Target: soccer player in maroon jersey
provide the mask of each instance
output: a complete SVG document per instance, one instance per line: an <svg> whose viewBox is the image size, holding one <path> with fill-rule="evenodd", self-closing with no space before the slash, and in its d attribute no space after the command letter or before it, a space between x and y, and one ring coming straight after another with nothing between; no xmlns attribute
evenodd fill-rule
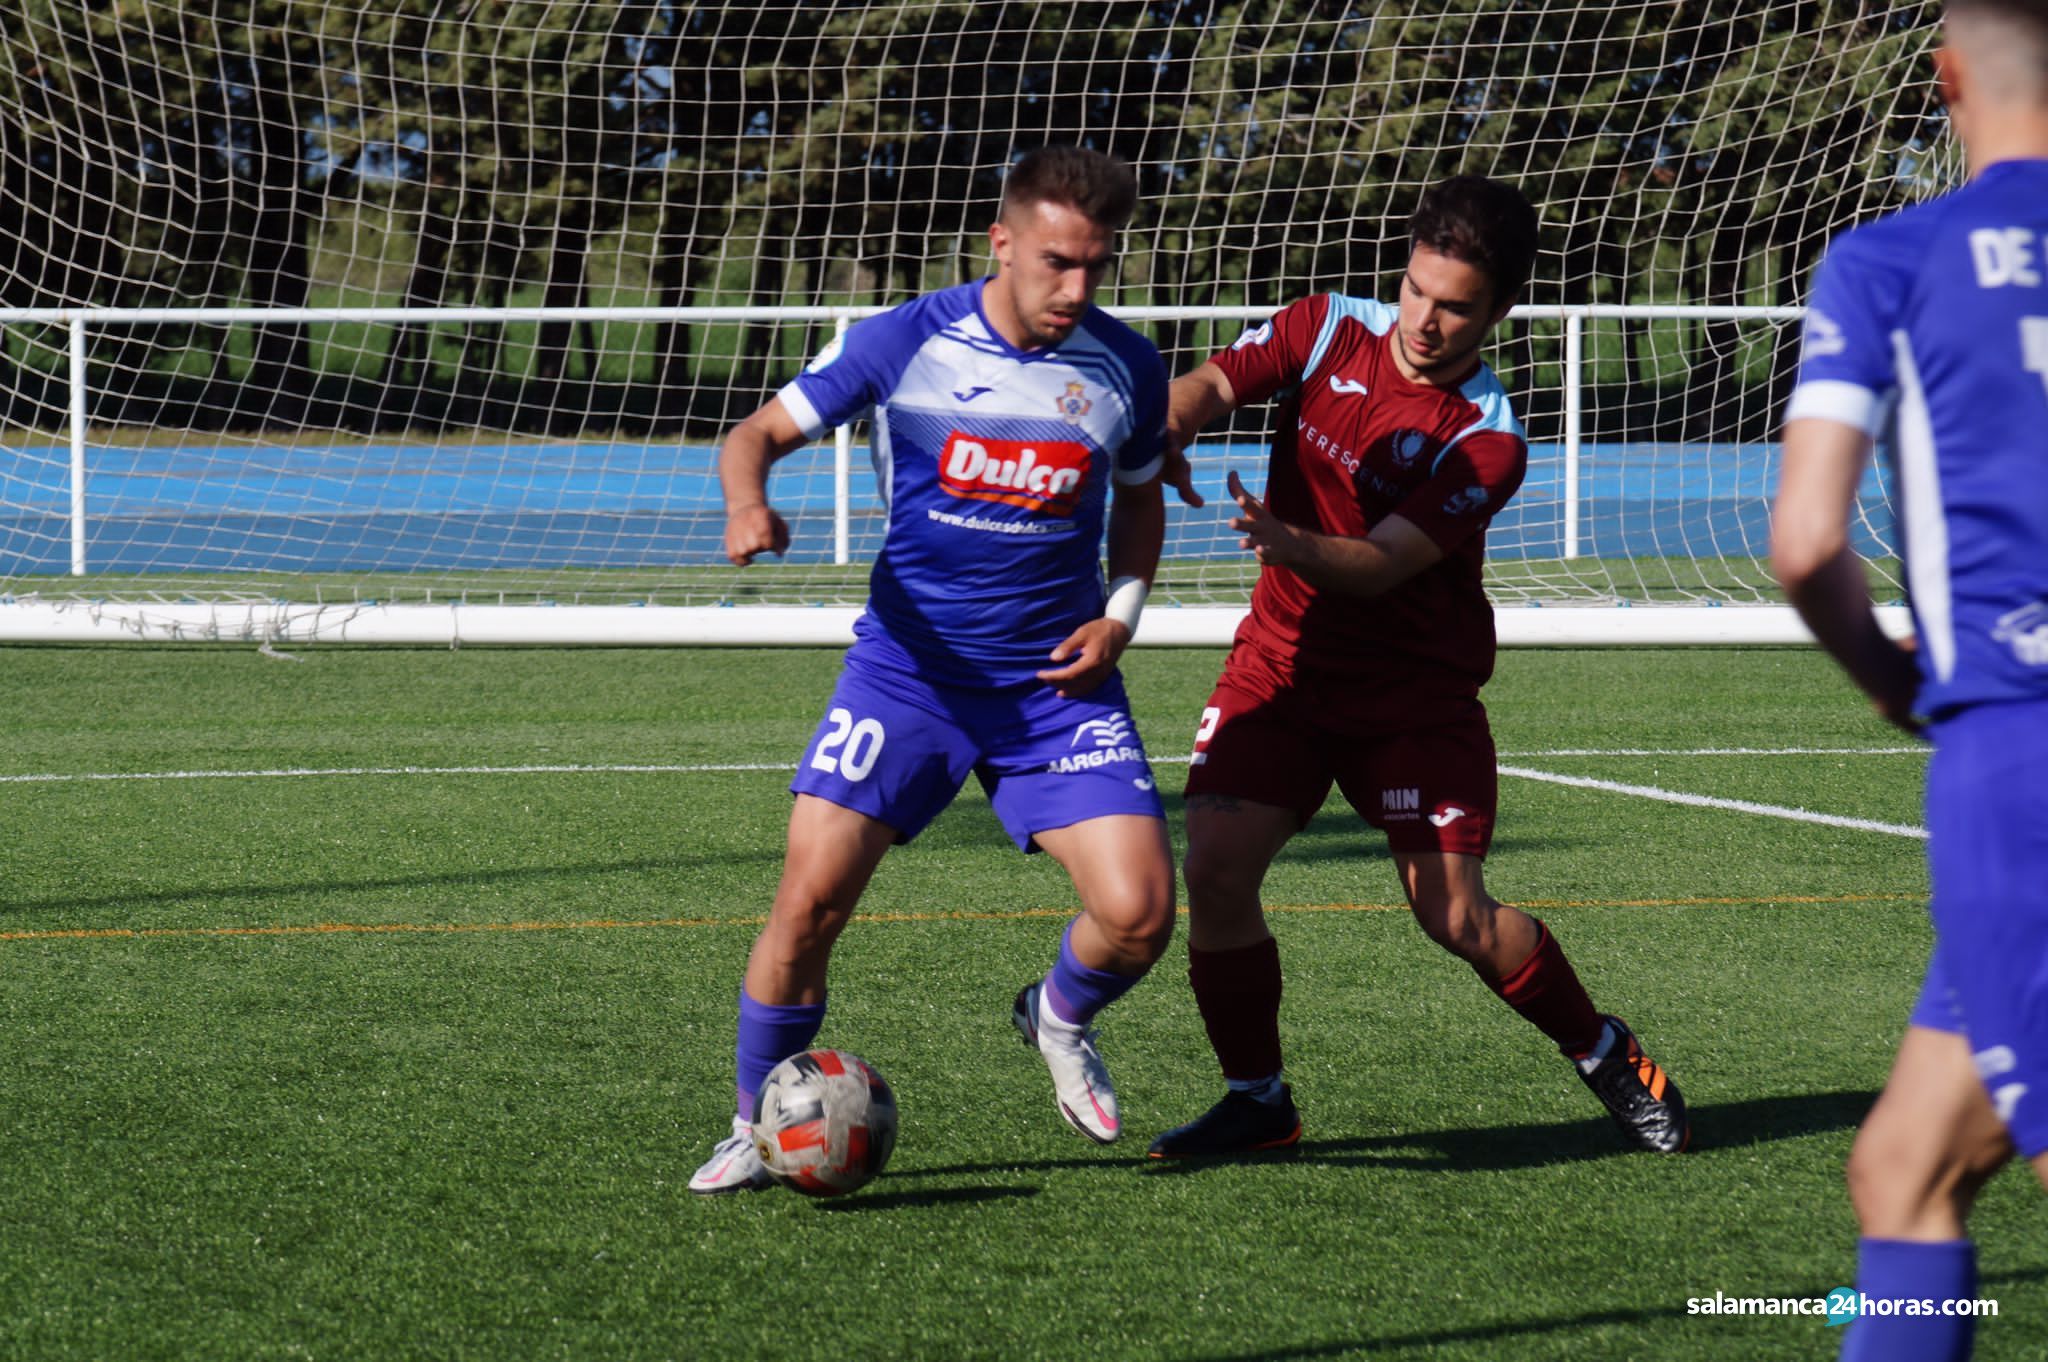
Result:
<svg viewBox="0 0 2048 1362"><path fill-rule="evenodd" d="M1167 444L1177 455L1200 429L1239 406L1282 395L1265 498L1228 475L1238 514L1229 523L1262 566L1248 615L1200 721L1187 789L1190 982L1229 1091L1208 1113L1155 1139L1148 1153L1161 1158L1236 1154L1297 1144L1302 1124L1283 1075L1278 1023L1283 971L1259 898L1266 867L1337 786L1361 817L1384 832L1417 923L1559 1047L1637 1146L1670 1153L1684 1148L1690 1135L1682 1095L1619 1019L1599 1013L1545 924L1488 896L1481 873L1496 810L1496 754L1479 691L1493 669L1496 636L1482 581L1484 528L1524 478L1527 445L1503 388L1478 351L1526 282L1537 249L1537 214L1523 194L1501 181L1462 175L1430 188L1416 212L1398 306L1327 293L1297 301L1171 386ZM1183 459L1169 470L1185 501L1200 506Z"/></svg>

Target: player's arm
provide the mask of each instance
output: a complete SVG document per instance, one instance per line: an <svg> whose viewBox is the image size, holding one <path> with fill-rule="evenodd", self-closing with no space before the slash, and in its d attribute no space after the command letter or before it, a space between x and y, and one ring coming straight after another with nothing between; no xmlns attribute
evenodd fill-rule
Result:
<svg viewBox="0 0 2048 1362"><path fill-rule="evenodd" d="M1772 554L1775 571L1787 596L1816 638L1870 697L1886 720L1912 733L1919 729L1911 709L1920 678L1912 655L1883 632L1873 610L1865 572L1849 541L1848 529L1858 487L1872 450L1872 438L1860 427L1819 417L1789 420L1784 431L1780 487L1772 519Z"/></svg>
<svg viewBox="0 0 2048 1362"><path fill-rule="evenodd" d="M1154 477L1140 484L1115 483L1107 523L1108 574L1111 582L1142 581L1148 589L1155 576L1165 537L1165 506L1162 480ZM1125 642L1135 630L1134 621L1113 620L1126 629Z"/></svg>
<svg viewBox="0 0 2048 1362"><path fill-rule="evenodd" d="M762 551L780 555L789 547L790 531L785 520L768 505L766 488L769 466L804 443L804 434L779 397L771 400L727 433L720 452L719 471L726 512L724 551L734 565L748 566Z"/></svg>
<svg viewBox="0 0 2048 1362"><path fill-rule="evenodd" d="M1108 599L1103 616L1085 622L1052 651L1051 660L1058 665L1037 673L1039 679L1053 686L1063 698L1087 694L1107 679L1134 636L1139 615L1155 575L1165 535L1165 508L1162 479L1154 476L1139 484L1114 483L1107 521Z"/></svg>
<svg viewBox="0 0 2048 1362"><path fill-rule="evenodd" d="M1260 402L1301 382L1328 317L1333 295L1319 294L1290 303L1269 319L1247 330L1228 347L1169 385L1163 480L1176 488L1184 504L1201 508L1206 500L1196 492L1185 452L1200 431L1239 407Z"/></svg>
<svg viewBox="0 0 2048 1362"><path fill-rule="evenodd" d="M923 300L916 300L887 313L858 322L832 341L774 397L728 433L720 451L720 476L727 514L724 551L733 563L744 567L762 552L783 554L791 540L787 523L767 504L767 470L776 461L831 428L869 411L893 386L909 356L916 353L925 331L916 314Z"/></svg>
<svg viewBox="0 0 2048 1362"><path fill-rule="evenodd" d="M1194 488L1191 467L1184 452L1203 428L1233 411L1239 404L1231 382L1220 366L1211 359L1169 385L1165 461L1161 481L1174 487L1183 503L1199 509L1206 501Z"/></svg>
<svg viewBox="0 0 2048 1362"><path fill-rule="evenodd" d="M1364 598L1380 595L1421 573L1444 557L1444 550L1418 525L1397 513L1385 516L1364 538L1318 533L1283 521L1246 489L1234 469L1228 476L1229 491L1240 511L1228 524L1242 535L1241 547L1251 550L1260 563L1283 566L1322 590Z"/></svg>

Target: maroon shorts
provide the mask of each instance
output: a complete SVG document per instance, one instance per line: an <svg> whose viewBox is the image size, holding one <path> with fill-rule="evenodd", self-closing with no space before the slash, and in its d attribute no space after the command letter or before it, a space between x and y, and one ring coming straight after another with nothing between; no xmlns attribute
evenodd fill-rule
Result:
<svg viewBox="0 0 2048 1362"><path fill-rule="evenodd" d="M1201 716L1185 794L1227 796L1290 809L1303 827L1322 805L1334 783L1365 822L1383 830L1396 853L1442 851L1484 856L1490 844L1497 806L1496 756L1485 709L1475 696L1450 697L1407 722L1382 706L1359 706L1356 681L1284 675L1254 649L1235 647Z"/></svg>

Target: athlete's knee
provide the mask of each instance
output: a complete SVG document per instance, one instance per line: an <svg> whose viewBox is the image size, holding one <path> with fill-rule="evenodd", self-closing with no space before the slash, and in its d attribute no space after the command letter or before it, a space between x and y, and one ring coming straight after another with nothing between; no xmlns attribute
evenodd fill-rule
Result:
<svg viewBox="0 0 2048 1362"><path fill-rule="evenodd" d="M1221 863L1216 858L1198 859L1199 853L1192 848L1184 864L1184 872L1191 944L1203 949L1227 949L1261 939L1267 934L1260 895L1263 876Z"/></svg>
<svg viewBox="0 0 2048 1362"><path fill-rule="evenodd" d="M1431 894L1417 897L1412 904L1413 915L1421 928L1430 939L1454 954L1471 961L1488 961L1494 955L1496 944L1498 906L1483 895Z"/></svg>
<svg viewBox="0 0 2048 1362"><path fill-rule="evenodd" d="M798 961L828 952L849 919L859 896L857 890L822 877L804 874L797 866L786 867L761 938L772 955L783 961Z"/></svg>
<svg viewBox="0 0 2048 1362"><path fill-rule="evenodd" d="M846 920L843 914L779 912L772 915L760 938L760 952L777 966L793 968L828 956Z"/></svg>
<svg viewBox="0 0 2048 1362"><path fill-rule="evenodd" d="M1256 857L1237 854L1229 847L1215 842L1198 842L1191 839L1182 863L1182 874L1191 910L1223 909L1226 905L1248 903L1256 906L1266 866Z"/></svg>
<svg viewBox="0 0 2048 1362"><path fill-rule="evenodd" d="M2005 1161L2005 1151L1991 1141L1972 1147L1954 1138L1945 1138L1941 1127L1896 1120L1874 1113L1857 1135L1844 1171L1850 1198L1864 1236L1882 1238L1916 1238L1957 1233L1982 1187Z"/></svg>
<svg viewBox="0 0 2048 1362"><path fill-rule="evenodd" d="M1871 1121L1858 1132L1844 1170L1852 1207L1865 1237L1901 1237L1921 1221L1938 1202L1940 1159L1920 1137L1882 1121Z"/></svg>
<svg viewBox="0 0 2048 1362"><path fill-rule="evenodd" d="M1175 922L1171 876L1164 877L1136 877L1121 884L1089 906L1090 915L1105 942L1121 959L1148 965L1159 958L1170 944Z"/></svg>

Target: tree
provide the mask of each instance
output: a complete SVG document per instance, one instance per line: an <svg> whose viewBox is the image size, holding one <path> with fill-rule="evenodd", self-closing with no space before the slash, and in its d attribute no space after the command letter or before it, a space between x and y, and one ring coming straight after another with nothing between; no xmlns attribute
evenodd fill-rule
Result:
<svg viewBox="0 0 2048 1362"><path fill-rule="evenodd" d="M311 294L316 234L336 206L391 216L413 248L401 295L407 302L588 302L608 248L664 303L892 300L983 268L982 231L1014 156L1045 141L1080 141L1137 165L1146 195L1121 268L1123 301L1274 304L1319 287L1385 292L1405 255L1407 215L1426 184L1461 169L1513 177L1539 202L1548 229L1531 301L1791 301L1829 233L1953 178L1921 59L1937 6L1864 0L1741 6L1729 0L1447 0L1426 12L1384 0L838 0L770 6L659 0L238 0L202 6L166 0L25 0L0 29L0 195L44 209L0 228L0 297L8 301L303 303ZM495 325L462 337L460 377L437 367L433 332L399 327L358 420L571 428L638 418L709 426L752 406L816 335L749 326L733 357L707 355L706 332L673 323L656 330L650 391L597 397L600 359L591 328L546 323L527 352ZM1625 334L1628 392L1599 406L1635 428L1698 428L1698 413L1767 411L1752 393L1783 382L1789 349L1758 366L1732 327L1693 333L1682 382L1640 364L1641 329ZM241 384L224 331L204 331L216 383L193 406L289 422L318 387L303 328L264 327ZM124 371L175 388L169 333L102 342ZM1505 353L1517 376L1556 359L1555 337L1527 331ZM1193 359L1203 327L1160 328L1177 362Z"/></svg>

